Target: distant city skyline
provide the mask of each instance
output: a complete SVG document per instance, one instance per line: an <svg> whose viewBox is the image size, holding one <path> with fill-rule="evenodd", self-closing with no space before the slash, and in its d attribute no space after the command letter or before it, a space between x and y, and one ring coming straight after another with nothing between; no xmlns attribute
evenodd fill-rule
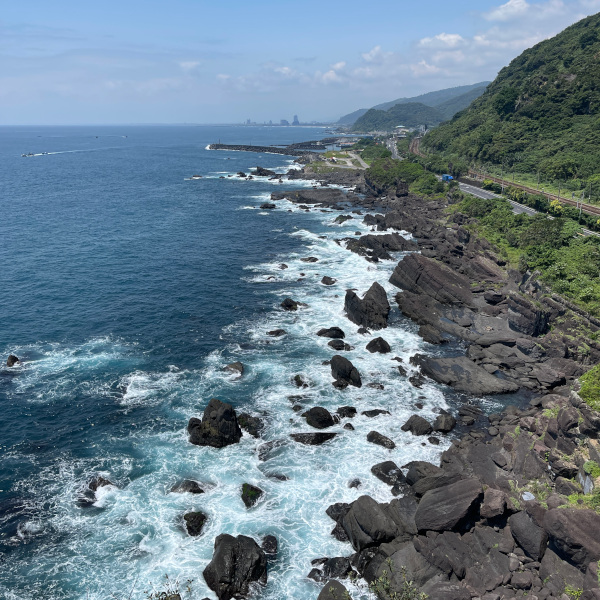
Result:
<svg viewBox="0 0 600 600"><path fill-rule="evenodd" d="M311 0L298 4L263 0L250 4L233 0L225 5L198 0L105 2L96 4L59 0L52 3L30 0L26 3L5 3L0 18L0 125L28 124L213 123L278 122L302 115L301 122L332 122L349 112L405 96L493 79L501 68L528 47L555 34L576 21L600 10L600 0L495 0L413 3L380 0L367 4L353 0L323 3Z"/></svg>

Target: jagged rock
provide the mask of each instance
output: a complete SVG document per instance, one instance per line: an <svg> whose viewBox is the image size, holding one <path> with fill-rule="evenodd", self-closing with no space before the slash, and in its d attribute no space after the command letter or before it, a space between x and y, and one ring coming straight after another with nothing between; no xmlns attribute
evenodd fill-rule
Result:
<svg viewBox="0 0 600 600"><path fill-rule="evenodd" d="M352 385L356 387L362 387L361 377L358 371L349 360L339 355L334 355L331 360L331 369L333 378L342 384L348 385Z"/></svg>
<svg viewBox="0 0 600 600"><path fill-rule="evenodd" d="M548 540L548 536L546 532L543 528L538 526L530 516L524 511L520 511L510 516L508 522L512 534L517 544L523 549L527 556L536 561L541 561L546 550Z"/></svg>
<svg viewBox="0 0 600 600"><path fill-rule="evenodd" d="M80 490L77 501L78 504L83 507L87 507L92 505L97 501L96 493L99 488L110 486L117 487L109 480L99 475L90 479L82 490Z"/></svg>
<svg viewBox="0 0 600 600"><path fill-rule="evenodd" d="M268 535L263 538L262 542L261 547L267 556L273 557L277 555L278 549L278 542L276 537L272 535Z"/></svg>
<svg viewBox="0 0 600 600"><path fill-rule="evenodd" d="M395 443L390 439L376 431L370 431L367 436L367 441L384 447L391 450L396 447Z"/></svg>
<svg viewBox="0 0 600 600"><path fill-rule="evenodd" d="M211 399L204 412L202 420L192 417L188 424L189 440L192 444L220 448L238 442L243 435L237 421L236 413L232 406L217 399Z"/></svg>
<svg viewBox="0 0 600 600"><path fill-rule="evenodd" d="M177 483L171 487L170 491L173 493L184 493L201 494L205 492L200 485L195 481L186 479Z"/></svg>
<svg viewBox="0 0 600 600"><path fill-rule="evenodd" d="M264 423L262 419L258 417L252 416L247 413L240 413L237 418L239 426L245 431L249 433L253 437L257 438L260 436L260 432L264 429Z"/></svg>
<svg viewBox="0 0 600 600"><path fill-rule="evenodd" d="M335 339L344 339L345 335L344 331L338 327L330 327L332 328L322 329L317 333L318 336L330 338Z"/></svg>
<svg viewBox="0 0 600 600"><path fill-rule="evenodd" d="M366 348L369 352L374 353L387 353L391 352L391 348L389 344L381 337L377 337L372 340L367 344Z"/></svg>
<svg viewBox="0 0 600 600"><path fill-rule="evenodd" d="M247 483L244 483L242 486L241 496L242 500L247 508L250 508L256 504L264 494L263 490L257 487Z"/></svg>
<svg viewBox="0 0 600 600"><path fill-rule="evenodd" d="M337 600L342 599L347 597L348 592L346 588L338 580L332 579L327 582L322 589L318 596L317 600Z"/></svg>
<svg viewBox="0 0 600 600"><path fill-rule="evenodd" d="M416 496L422 496L430 490L446 486L456 482L462 479L462 475L459 473L446 473L442 472L436 474L421 478L412 485L412 489Z"/></svg>
<svg viewBox="0 0 600 600"><path fill-rule="evenodd" d="M424 324L426 325L421 325L418 331L418 335L423 338L424 341L435 345L439 345L448 342L447 338L442 337L441 332L431 324Z"/></svg>
<svg viewBox="0 0 600 600"><path fill-rule="evenodd" d="M593 510L566 509L557 508L546 512L544 519L544 527L552 543L557 549L558 553L580 568L585 569L590 562L600 560L600 539L597 533L600 529L600 516Z"/></svg>
<svg viewBox="0 0 600 600"><path fill-rule="evenodd" d="M391 486L405 483L406 479L400 468L392 461L385 461L371 467L371 471L378 479Z"/></svg>
<svg viewBox="0 0 600 600"><path fill-rule="evenodd" d="M378 330L387 327L387 322L390 306L385 291L381 285L375 281L361 300L354 291L350 290L346 291L345 304L345 310L349 319L356 324Z"/></svg>
<svg viewBox="0 0 600 600"><path fill-rule="evenodd" d="M487 303L492 305L496 305L505 300L506 296L500 292L494 291L488 291L484 293L484 298Z"/></svg>
<svg viewBox="0 0 600 600"><path fill-rule="evenodd" d="M549 314L529 299L517 294L511 294L508 299L508 323L510 328L515 331L534 337L545 334L548 330L549 320Z"/></svg>
<svg viewBox="0 0 600 600"><path fill-rule="evenodd" d="M332 426L335 422L328 410L322 407L313 407L301 415L306 418L307 424L317 429L323 429Z"/></svg>
<svg viewBox="0 0 600 600"><path fill-rule="evenodd" d="M231 363L225 366L224 369L231 372L236 374L241 377L243 375L244 371L244 366L241 362L237 361L238 362Z"/></svg>
<svg viewBox="0 0 600 600"><path fill-rule="evenodd" d="M334 438L338 434L330 432L320 432L318 433L308 433L290 434L290 437L295 441L302 444L307 445L320 445Z"/></svg>
<svg viewBox="0 0 600 600"><path fill-rule="evenodd" d="M390 252L408 251L414 251L418 249L417 243L407 240L397 233L377 235L370 234L364 235L359 238L346 238L346 248L372 261L385 260L390 260L394 257L390 256Z"/></svg>
<svg viewBox="0 0 600 600"><path fill-rule="evenodd" d="M364 411L360 414L369 418L373 418L380 415L385 414L389 415L392 414L388 411L383 409L374 409L370 410Z"/></svg>
<svg viewBox="0 0 600 600"><path fill-rule="evenodd" d="M351 561L346 557L334 557L326 560L323 564L323 572L326 577L341 579L347 578L349 574L353 572Z"/></svg>
<svg viewBox="0 0 600 600"><path fill-rule="evenodd" d="M253 539L242 535L236 537L226 534L221 534L216 538L214 547L215 551L212 559L203 572L204 577L209 588L215 592L219 600L230 600L234 598L240 598L248 595L250 583L257 582L266 586L267 578L267 560L264 552Z"/></svg>
<svg viewBox="0 0 600 600"><path fill-rule="evenodd" d="M418 436L431 434L432 430L432 426L427 420L422 417L418 415L412 415L408 420L401 428L404 431L410 431L414 435Z"/></svg>
<svg viewBox="0 0 600 600"><path fill-rule="evenodd" d="M353 418L357 415L357 411L355 407L347 406L342 406L344 407L339 407L336 412L342 418Z"/></svg>
<svg viewBox="0 0 600 600"><path fill-rule="evenodd" d="M518 391L519 386L512 382L494 377L481 367L465 356L450 358L439 358L417 354L410 361L415 365L421 367L422 373L437 382L448 385L457 390L476 395L498 394Z"/></svg>
<svg viewBox="0 0 600 600"><path fill-rule="evenodd" d="M433 424L433 431L445 433L452 431L456 425L456 419L451 415L445 412L437 416Z"/></svg>
<svg viewBox="0 0 600 600"><path fill-rule="evenodd" d="M310 263L312 263L318 262L319 258L315 257L310 256L312 257L307 257L299 259L303 262Z"/></svg>
<svg viewBox="0 0 600 600"><path fill-rule="evenodd" d="M342 526L346 533L350 542L355 550L359 552L366 548L390 541L397 536L397 526L382 506L369 496L360 496L352 505L341 521Z"/></svg>
<svg viewBox="0 0 600 600"><path fill-rule="evenodd" d="M276 205L272 203L262 203L259 208L262 210L271 210L276 208Z"/></svg>
<svg viewBox="0 0 600 600"><path fill-rule="evenodd" d="M19 359L16 355L10 354L8 358L6 363L9 368L14 366L15 364L20 363Z"/></svg>
<svg viewBox="0 0 600 600"><path fill-rule="evenodd" d="M322 284L329 286L334 285L337 281L337 280L328 276L324 276L321 281Z"/></svg>
<svg viewBox="0 0 600 600"><path fill-rule="evenodd" d="M408 469L406 476L408 483L412 486L425 477L435 476L442 473L442 470L438 467L426 461L411 461L402 467Z"/></svg>
<svg viewBox="0 0 600 600"><path fill-rule="evenodd" d="M308 378L303 374L297 374L292 377L292 382L299 388L306 388L310 386L310 382Z"/></svg>
<svg viewBox="0 0 600 600"><path fill-rule="evenodd" d="M277 175L274 171L269 170L259 166L257 166L255 171L251 171L252 175L256 176L269 177L273 177Z"/></svg>
<svg viewBox="0 0 600 600"><path fill-rule="evenodd" d="M284 310L289 311L297 311L298 307L301 306L306 306L302 303L294 300L290 298L286 298L281 302L281 306Z"/></svg>
<svg viewBox="0 0 600 600"><path fill-rule="evenodd" d="M484 499L480 509L481 516L485 518L490 519L503 515L506 509L506 496L504 492L491 488L487 488L484 493Z"/></svg>
<svg viewBox="0 0 600 600"><path fill-rule="evenodd" d="M463 304L469 306L473 304L473 295L467 278L453 271L448 267L437 261L416 253L411 253L404 257L398 264L390 278L390 283L403 290L416 294L422 294L433 298L443 304Z"/></svg>
<svg viewBox="0 0 600 600"><path fill-rule="evenodd" d="M468 478L449 485L426 492L422 498L415 515L415 522L419 531L433 530L438 531L451 530L458 526L472 513L478 510L481 501L483 497L483 491L480 481L475 478Z"/></svg>
<svg viewBox="0 0 600 600"><path fill-rule="evenodd" d="M583 589L584 574L574 566L563 560L554 552L552 548L548 548L545 553L540 565L539 576L544 582L544 586L556 597L560 597L563 593L567 585L575 589Z"/></svg>
<svg viewBox="0 0 600 600"><path fill-rule="evenodd" d="M275 330L274 330L267 332L267 335L274 337L279 337L284 335L288 333L283 329L277 329Z"/></svg>
<svg viewBox="0 0 600 600"><path fill-rule="evenodd" d="M207 516L203 513L199 511L187 513L183 516L187 532L191 536L199 536L202 532L202 530L207 519Z"/></svg>

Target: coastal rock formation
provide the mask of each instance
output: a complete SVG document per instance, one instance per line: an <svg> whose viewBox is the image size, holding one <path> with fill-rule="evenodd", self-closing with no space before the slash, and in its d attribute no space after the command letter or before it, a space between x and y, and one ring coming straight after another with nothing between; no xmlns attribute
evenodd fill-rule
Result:
<svg viewBox="0 0 600 600"><path fill-rule="evenodd" d="M346 294L344 308L349 319L355 324L377 330L387 327L387 322L390 306L385 291L381 285L375 281L361 300L354 291L348 290Z"/></svg>
<svg viewBox="0 0 600 600"><path fill-rule="evenodd" d="M371 442L371 443L379 445L391 450L396 447L395 443L389 438L375 431L370 431L367 436L367 441Z"/></svg>
<svg viewBox="0 0 600 600"><path fill-rule="evenodd" d="M414 435L418 436L431 434L432 430L432 426L427 420L422 417L418 415L412 415L408 420L401 428L404 431L410 431Z"/></svg>
<svg viewBox="0 0 600 600"><path fill-rule="evenodd" d="M247 483L242 484L241 498L247 509L253 507L260 499L264 494L263 490L257 487Z"/></svg>
<svg viewBox="0 0 600 600"><path fill-rule="evenodd" d="M217 399L211 399L204 412L202 420L192 417L188 424L189 440L192 444L220 448L231 444L238 443L242 436L242 433L237 421L237 417L235 411L232 406Z"/></svg>
<svg viewBox="0 0 600 600"><path fill-rule="evenodd" d="M344 339L345 335L344 331L338 327L332 327L325 329L325 328L318 331L317 335L323 337L335 339Z"/></svg>
<svg viewBox="0 0 600 600"><path fill-rule="evenodd" d="M247 413L241 413L237 416L238 424L240 428L249 433L253 437L258 438L265 425L262 419L258 417L251 415Z"/></svg>
<svg viewBox="0 0 600 600"><path fill-rule="evenodd" d="M244 366L241 362L237 361L238 362L231 363L227 365L226 365L224 369L228 371L238 375L240 378L243 374L244 372Z"/></svg>
<svg viewBox="0 0 600 600"><path fill-rule="evenodd" d="M349 360L339 355L334 355L331 360L331 369L332 375L335 381L334 386L341 388L351 385L357 387L362 387L362 382L359 372Z"/></svg>
<svg viewBox="0 0 600 600"><path fill-rule="evenodd" d="M335 423L334 419L327 409L320 407L313 407L301 415L306 418L307 424L317 429L324 429L334 425Z"/></svg>
<svg viewBox="0 0 600 600"><path fill-rule="evenodd" d="M277 175L277 173L259 166L257 166L255 170L250 173L255 176L268 177L273 177Z"/></svg>
<svg viewBox="0 0 600 600"><path fill-rule="evenodd" d="M203 513L199 511L186 513L183 518L185 525L187 531L190 536L199 536L202 532L205 523L208 517Z"/></svg>
<svg viewBox="0 0 600 600"><path fill-rule="evenodd" d="M332 580L327 581L318 596L316 600L337 600L341 598L345 598L348 593L347 588L338 581L334 579L330 579Z"/></svg>
<svg viewBox="0 0 600 600"><path fill-rule="evenodd" d="M321 283L325 285L330 286L335 284L337 280L333 278L328 276L324 276L321 281Z"/></svg>
<svg viewBox="0 0 600 600"><path fill-rule="evenodd" d="M320 445L334 438L338 433L326 432L320 432L318 433L306 433L290 434L290 437L295 441L302 444L307 445Z"/></svg>
<svg viewBox="0 0 600 600"><path fill-rule="evenodd" d="M419 248L416 243L405 239L397 233L381 234L377 235L371 234L364 235L359 238L345 238L346 248L374 262L381 260L393 260L390 252L409 251L415 251Z"/></svg>
<svg viewBox="0 0 600 600"><path fill-rule="evenodd" d="M306 304L294 300L290 298L286 298L281 302L281 306L284 310L289 311L297 311L299 307L306 306Z"/></svg>
<svg viewBox="0 0 600 600"><path fill-rule="evenodd" d="M9 368L14 366L15 364L20 363L19 359L16 355L10 354L8 358L6 363Z"/></svg>
<svg viewBox="0 0 600 600"><path fill-rule="evenodd" d="M367 344L366 348L369 352L374 353L387 353L391 352L391 348L387 341L380 337L376 337Z"/></svg>
<svg viewBox="0 0 600 600"><path fill-rule="evenodd" d="M213 558L204 570L203 575L210 589L215 592L219 600L230 600L234 598L242 598L248 595L251 582L257 582L263 585L267 584L267 560L264 552L253 539L242 535L236 537L226 534L220 534L215 541Z"/></svg>
<svg viewBox="0 0 600 600"><path fill-rule="evenodd" d="M204 493L204 489L200 486L198 482L188 479L184 479L171 487L170 491L173 493L185 493L200 494Z"/></svg>

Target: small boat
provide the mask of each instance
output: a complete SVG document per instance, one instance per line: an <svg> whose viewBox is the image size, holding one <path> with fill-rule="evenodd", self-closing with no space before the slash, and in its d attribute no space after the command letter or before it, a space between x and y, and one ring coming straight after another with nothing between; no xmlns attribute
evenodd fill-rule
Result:
<svg viewBox="0 0 600 600"><path fill-rule="evenodd" d="M22 154L22 157L30 157L35 156L34 153L28 152L30 153L24 154Z"/></svg>
<svg viewBox="0 0 600 600"><path fill-rule="evenodd" d="M191 178L193 180L201 179L203 177L200 175L192 175Z"/></svg>

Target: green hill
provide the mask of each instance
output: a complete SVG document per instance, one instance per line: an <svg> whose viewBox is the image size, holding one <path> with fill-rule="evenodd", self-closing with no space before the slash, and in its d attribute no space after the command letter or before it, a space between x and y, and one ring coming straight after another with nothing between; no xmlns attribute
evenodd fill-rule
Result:
<svg viewBox="0 0 600 600"><path fill-rule="evenodd" d="M413 103L398 104L387 110L370 109L353 124L352 131L357 132L382 131L390 131L400 124L409 127L414 127L425 124L429 126L435 125L444 120L444 115L437 109L417 102Z"/></svg>
<svg viewBox="0 0 600 600"><path fill-rule="evenodd" d="M405 98L401 98L374 106L371 108L385 111L398 104L414 103L417 102L432 107L437 107L456 100L458 108L451 114L446 115L447 118L451 118L455 112L464 108L475 98L483 93L486 87L491 82L482 82L474 84L455 87L426 93L415 97ZM338 125L352 125L370 109L363 108L348 114L342 117L338 120ZM467 94L471 94L467 99ZM446 114L446 110L441 111ZM465 96L463 100L459 99Z"/></svg>
<svg viewBox="0 0 600 600"><path fill-rule="evenodd" d="M514 165L519 172L540 172L546 179L585 179L600 172L600 14L596 14L569 27L553 38L542 42L524 52L501 71L493 83L468 108L426 135L422 141L421 148L448 156L465 158L470 161Z"/></svg>

